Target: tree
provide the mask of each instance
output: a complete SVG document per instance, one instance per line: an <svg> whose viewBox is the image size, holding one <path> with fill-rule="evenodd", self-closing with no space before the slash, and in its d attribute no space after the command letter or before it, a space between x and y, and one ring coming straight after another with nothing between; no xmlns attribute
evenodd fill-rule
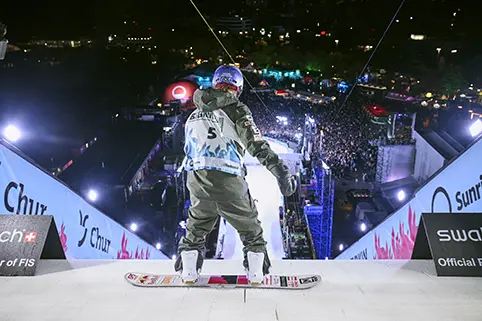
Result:
<svg viewBox="0 0 482 321"><path fill-rule="evenodd" d="M445 70L442 75L440 83L440 86L444 93L450 95L454 95L458 90L462 90L467 87L468 83L464 78L461 73L460 69L455 67L450 67Z"/></svg>
<svg viewBox="0 0 482 321"><path fill-rule="evenodd" d="M250 59L254 62L261 68L269 68L276 65L276 51L274 47L270 46L264 46L250 56Z"/></svg>

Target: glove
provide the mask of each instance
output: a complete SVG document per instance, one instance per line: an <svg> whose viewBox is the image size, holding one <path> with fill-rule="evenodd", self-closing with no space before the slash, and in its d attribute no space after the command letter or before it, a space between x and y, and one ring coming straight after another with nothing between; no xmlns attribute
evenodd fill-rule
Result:
<svg viewBox="0 0 482 321"><path fill-rule="evenodd" d="M288 177L278 179L278 183L279 187L282 194L287 197L293 195L295 192L297 188L297 181L295 177L296 176L286 176Z"/></svg>

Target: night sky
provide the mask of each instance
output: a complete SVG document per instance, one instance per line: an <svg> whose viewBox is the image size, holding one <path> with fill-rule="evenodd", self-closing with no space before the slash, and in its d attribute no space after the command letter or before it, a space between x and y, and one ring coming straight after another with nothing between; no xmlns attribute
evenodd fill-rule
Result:
<svg viewBox="0 0 482 321"><path fill-rule="evenodd" d="M187 18L196 17L195 12L189 0L175 1L159 1L147 0L143 1L123 0L105 0L101 1L85 0L76 0L62 1L58 0L36 1L29 0L25 1L10 1L2 7L0 18L8 27L10 41L21 40L26 40L32 37L63 38L68 38L86 36L94 36L97 30L105 31L119 24L124 20L138 20L145 24L152 24L158 26L164 25L182 17ZM207 2L217 2L212 0L195 0L199 5L203 5Z"/></svg>
<svg viewBox="0 0 482 321"><path fill-rule="evenodd" d="M69 39L81 37L104 37L119 28L124 20L137 21L144 27L150 26L156 31L166 30L181 22L199 22L199 18L189 0L145 0L141 1L127 0L105 0L101 1L85 0L72 0L20 1L9 1L1 7L0 20L5 22L9 28L8 36L11 42L28 40L34 37L56 39ZM360 24L373 24L373 28L385 27L398 6L399 1L373 0L324 0L312 1L317 5L324 3L329 9L320 8L313 10L311 18L304 17L302 2L286 0L267 0L271 5L260 13L275 12L274 16L280 17L277 10L281 9L287 12L295 12L300 19L316 19L333 18L335 25L342 20L347 23ZM414 21L420 28L411 28L413 32L437 32L450 24L452 10L463 8L457 23L458 30L476 36L481 25L477 8L481 4L474 4L473 0L408 0L400 13L401 19L414 15L418 18ZM242 14L242 0L237 0L232 2L217 0L194 0L205 15L231 15L235 12ZM244 12L248 17L253 15L249 12ZM338 11L334 18L332 10ZM282 2L289 4L287 8ZM364 8L365 12L359 10Z"/></svg>

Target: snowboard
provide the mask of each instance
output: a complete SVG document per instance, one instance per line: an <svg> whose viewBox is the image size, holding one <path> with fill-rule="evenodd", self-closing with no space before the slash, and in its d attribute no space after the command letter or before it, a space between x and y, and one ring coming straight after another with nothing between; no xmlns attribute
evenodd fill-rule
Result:
<svg viewBox="0 0 482 321"><path fill-rule="evenodd" d="M265 276L264 282L259 285L250 284L246 275L201 275L195 283L184 284L179 274L162 274L142 273L130 272L125 274L125 280L132 285L140 287L176 287L193 288L197 287L202 288L249 288L272 289L297 290L309 289L320 283L322 279L320 275L313 274L311 275L269 275Z"/></svg>

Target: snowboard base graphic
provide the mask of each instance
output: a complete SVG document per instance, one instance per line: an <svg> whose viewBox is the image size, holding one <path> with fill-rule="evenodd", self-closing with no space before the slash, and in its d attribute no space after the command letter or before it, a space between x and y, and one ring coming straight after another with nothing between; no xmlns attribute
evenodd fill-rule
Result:
<svg viewBox="0 0 482 321"><path fill-rule="evenodd" d="M271 289L298 290L309 289L320 283L322 279L320 275L269 275L265 276L264 283L259 285L250 284L246 275L201 275L195 283L188 284L184 284L179 274L162 274L142 273L130 272L125 274L125 280L134 286L143 287L189 287L212 288L250 288Z"/></svg>

